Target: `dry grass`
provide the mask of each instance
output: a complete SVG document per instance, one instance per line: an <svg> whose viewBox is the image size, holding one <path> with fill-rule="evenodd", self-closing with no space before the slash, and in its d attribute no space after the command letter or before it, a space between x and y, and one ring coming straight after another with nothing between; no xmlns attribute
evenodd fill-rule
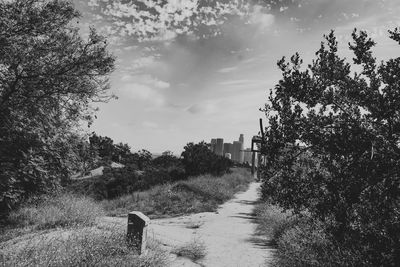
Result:
<svg viewBox="0 0 400 267"><path fill-rule="evenodd" d="M136 251L131 249L126 242L126 238L124 229L117 225L114 226L110 225L106 227L89 227L77 229L57 230L45 233L38 233L25 238L2 243L0 247L0 265L5 266L138 266L159 267L167 265L167 258L166 253L162 250L157 242L151 241L148 243L149 251L145 256L139 256Z"/></svg>
<svg viewBox="0 0 400 267"><path fill-rule="evenodd" d="M193 239L193 240L180 246L173 249L172 253L173 253L180 257L185 257L190 259L195 262L196 261L205 257L206 255L206 247L203 241L202 241L198 239Z"/></svg>
<svg viewBox="0 0 400 267"><path fill-rule="evenodd" d="M332 242L332 239L326 234L322 223L312 219L306 213L301 216L295 216L289 212L285 212L279 207L265 203L261 203L253 210L256 214L258 223L257 234L268 237L277 248L273 262L273 266L281 267L298 266L314 266L318 267L329 266L367 266L367 264L357 264L363 261L360 254L355 250L347 250Z"/></svg>
<svg viewBox="0 0 400 267"><path fill-rule="evenodd" d="M28 204L23 206L17 210L10 213L8 219L10 224L21 227L28 226L32 226L38 229L46 229L58 227L86 226L90 226L94 224L97 218L104 215L103 209L91 199L83 196L76 196L69 194L64 194L56 197L46 197L33 203Z"/></svg>
<svg viewBox="0 0 400 267"><path fill-rule="evenodd" d="M167 261L166 254L157 242L150 240L148 244L149 249L146 255L140 256L126 241L126 225L98 223L98 217L103 216L104 212L101 207L92 200L81 196L62 195L54 198L46 197L34 203L27 204L9 215L9 222L14 224L14 228L3 230L4 236L0 240L0 266L143 266L152 267L165 266Z"/></svg>
<svg viewBox="0 0 400 267"><path fill-rule="evenodd" d="M256 214L258 224L256 230L258 234L265 236L269 238L271 242L276 244L279 239L284 232L296 224L298 220L298 218L288 211L284 212L281 208L267 203L259 203L255 208L253 212Z"/></svg>
<svg viewBox="0 0 400 267"><path fill-rule="evenodd" d="M176 215L213 211L217 209L218 205L231 198L239 191L246 190L249 184L252 180L250 173L246 170L242 169L234 169L233 173L217 177L206 175L195 177L185 181L180 181L172 184L158 185L149 190L141 192L137 192L115 199L102 201L101 204L109 216L114 216L123 215L133 210L140 210L151 218L155 218Z"/></svg>

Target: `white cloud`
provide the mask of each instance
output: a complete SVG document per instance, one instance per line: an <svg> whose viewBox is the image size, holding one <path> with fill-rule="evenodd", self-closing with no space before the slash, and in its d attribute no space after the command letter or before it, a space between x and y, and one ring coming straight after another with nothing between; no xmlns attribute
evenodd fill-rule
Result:
<svg viewBox="0 0 400 267"><path fill-rule="evenodd" d="M123 0L92 0L87 4L93 9L95 9L113 21L113 27L118 31L119 35L126 36L134 36L139 40L145 40L162 41L174 39L179 34L192 34L194 29L201 29L203 25L212 26L221 25L225 23L226 19L226 15L235 15L243 17L248 14L250 4L244 4L242 0L234 0L223 3L218 1L202 2L201 6L199 0L170 0L166 1L146 0L127 1Z"/></svg>
<svg viewBox="0 0 400 267"><path fill-rule="evenodd" d="M228 86L258 86L256 85L264 86L266 83L266 81L260 80L253 80L245 79L242 79L238 80L231 80L223 81L218 83L219 85Z"/></svg>
<svg viewBox="0 0 400 267"><path fill-rule="evenodd" d="M217 71L220 73L229 73L234 71L237 70L237 67L226 67L228 68L223 68Z"/></svg>
<svg viewBox="0 0 400 267"><path fill-rule="evenodd" d="M191 106L188 109L187 107L187 111L193 114L205 114L209 115L217 112L218 108L218 103L207 101L203 101L205 102L196 103Z"/></svg>
<svg viewBox="0 0 400 267"><path fill-rule="evenodd" d="M152 129L156 129L158 128L158 124L151 121L144 121L143 123L142 121L142 126L146 128Z"/></svg>
<svg viewBox="0 0 400 267"><path fill-rule="evenodd" d="M255 25L259 28L259 30L263 31L269 28L273 25L275 20L274 15L265 13L263 12L263 8L260 6L255 4L253 12L251 15L250 22Z"/></svg>

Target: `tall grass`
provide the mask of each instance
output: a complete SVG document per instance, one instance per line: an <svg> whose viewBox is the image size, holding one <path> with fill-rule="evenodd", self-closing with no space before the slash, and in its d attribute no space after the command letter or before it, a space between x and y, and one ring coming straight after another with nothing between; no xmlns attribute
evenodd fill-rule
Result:
<svg viewBox="0 0 400 267"><path fill-rule="evenodd" d="M343 248L338 244L333 243L331 238L326 233L322 223L309 217L306 213L299 215L294 215L289 212L285 212L279 207L265 203L260 203L254 210L258 220L257 234L267 236L276 247L276 252L274 256L273 265L278 267L303 266L313 266L317 267L330 266L369 266L365 261L362 265L358 265L363 261L356 249Z"/></svg>
<svg viewBox="0 0 400 267"><path fill-rule="evenodd" d="M173 215L177 215L210 211L215 211L219 204L233 197L234 194L247 188L252 179L250 173L244 169L233 169L232 173L217 177L209 175L203 175L191 178L185 181L181 181L170 184L158 185L146 191L136 192L111 200L105 200L100 202L108 215L112 216L125 214L133 210L139 210L152 218Z"/></svg>
<svg viewBox="0 0 400 267"><path fill-rule="evenodd" d="M299 221L298 217L293 215L290 211L284 211L280 208L276 206L265 203L259 203L255 208L253 212L256 214L257 221L258 223L256 231L257 231L257 234L262 235L268 237L272 244L276 244L284 232L291 228Z"/></svg>
<svg viewBox="0 0 400 267"><path fill-rule="evenodd" d="M66 231L55 231L45 234L39 234L14 244L9 242L3 243L0 247L0 265L3 266L141 266L156 267L166 266L167 262L167 257L166 252L162 250L159 244L152 239L148 244L148 253L140 257L128 244L127 245L125 231L118 226L110 226L101 228L94 227L77 229Z"/></svg>
<svg viewBox="0 0 400 267"><path fill-rule="evenodd" d="M77 196L69 194L61 194L63 195L48 197L50 196L44 197L32 203L32 201L28 201L29 204L24 205L18 209L10 213L8 217L9 223L18 226L32 226L38 229L45 229L58 227L89 226L94 224L97 218L104 215L103 209L91 199L83 196Z"/></svg>

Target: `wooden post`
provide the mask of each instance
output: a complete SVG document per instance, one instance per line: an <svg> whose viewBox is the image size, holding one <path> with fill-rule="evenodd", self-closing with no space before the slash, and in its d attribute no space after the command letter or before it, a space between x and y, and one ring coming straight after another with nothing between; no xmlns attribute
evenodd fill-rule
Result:
<svg viewBox="0 0 400 267"><path fill-rule="evenodd" d="M258 159L257 174L257 179L260 180L261 178L261 174L260 172L262 164L262 158L261 153L258 153Z"/></svg>
<svg viewBox="0 0 400 267"><path fill-rule="evenodd" d="M255 153L253 150L252 155L252 162L251 173L253 177L255 173Z"/></svg>
<svg viewBox="0 0 400 267"><path fill-rule="evenodd" d="M130 212L128 215L127 238L128 244L133 246L137 249L140 254L142 254L146 252L147 237L147 227L150 222L150 219L142 213L141 212L133 211L135 212Z"/></svg>

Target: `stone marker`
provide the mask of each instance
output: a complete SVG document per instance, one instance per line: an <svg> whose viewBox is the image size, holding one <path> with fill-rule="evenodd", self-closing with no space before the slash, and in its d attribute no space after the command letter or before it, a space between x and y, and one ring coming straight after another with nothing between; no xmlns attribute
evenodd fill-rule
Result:
<svg viewBox="0 0 400 267"><path fill-rule="evenodd" d="M137 211L133 211L135 212L130 212L128 215L127 238L129 244L135 246L140 254L141 254L145 253L146 249L147 237L147 227L150 222L150 219L142 213Z"/></svg>

